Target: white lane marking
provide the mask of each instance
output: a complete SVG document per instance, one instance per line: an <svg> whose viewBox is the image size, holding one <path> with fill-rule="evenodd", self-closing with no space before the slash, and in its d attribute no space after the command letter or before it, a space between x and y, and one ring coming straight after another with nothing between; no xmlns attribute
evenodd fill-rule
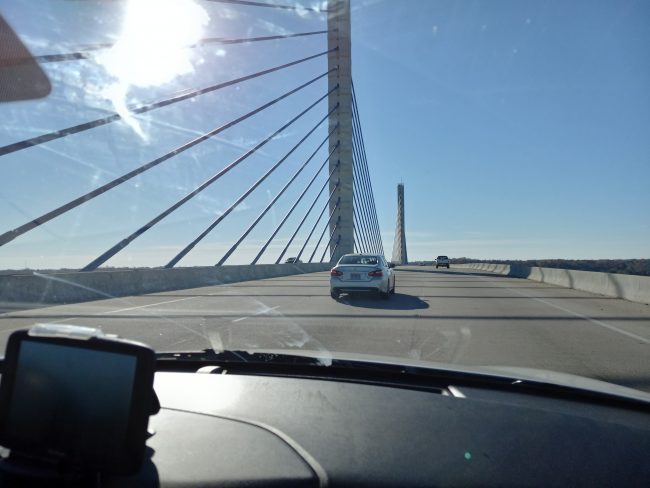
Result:
<svg viewBox="0 0 650 488"><path fill-rule="evenodd" d="M143 305L129 307L113 310L93 313L89 315L102 315L116 313L152 307L160 305L184 301L194 299L201 298L201 296L196 296L190 295L186 297ZM122 301L126 301L130 298L139 298L151 296L152 295L142 295L131 297L117 297L106 295L107 298L114 299ZM228 289L224 290L222 289L215 292L206 294L209 296L228 296ZM233 288L237 287L244 288L251 285L240 286L243 284L249 282L242 282L240 283L232 284L227 288ZM13 318L20 318L20 315L13 316L9 314L15 313L19 314L23 311L17 312L7 312L0 315L1 316L7 315ZM65 319L54 321L48 321L48 323L56 323L71 319L75 317L70 317ZM229 285L227 284L212 285L221 287ZM258 281L271 281L272 279ZM276 281L282 281L281 278ZM62 305L53 305L57 307ZM43 317L47 317L45 314ZM91 289L93 291L97 290ZM286 277L278 277L282 278Z"/></svg>
<svg viewBox="0 0 650 488"><path fill-rule="evenodd" d="M30 324L1 330L0 333L7 333L12 332L30 327L37 324L52 324L63 323L80 318L78 317L67 317L62 319L56 320L47 320L48 315L43 315L43 320L34 322ZM20 316L11 318L21 318ZM28 319L31 321L32 319Z"/></svg>
<svg viewBox="0 0 650 488"><path fill-rule="evenodd" d="M159 305L173 303L198 298L197 296L188 296L188 297L177 299L159 302L143 305L124 308L115 310L112 310L101 312L96 313L92 315L102 315L106 314L117 313L139 309L146 308ZM209 295L214 295L213 293Z"/></svg>
<svg viewBox="0 0 650 488"><path fill-rule="evenodd" d="M542 298L532 296L510 287L497 285L503 288L507 289L520 295L537 301L551 307L595 324L612 331L644 343L650 344L650 339L642 337L602 321L574 311L547 301Z"/></svg>
<svg viewBox="0 0 650 488"><path fill-rule="evenodd" d="M239 322L247 319L251 317L262 315L278 309L281 306L274 306L276 307L267 308L257 312L254 314L242 317L232 320L233 323Z"/></svg>
<svg viewBox="0 0 650 488"><path fill-rule="evenodd" d="M99 316L103 315L153 307L159 305L166 304L199 298L199 296L189 296L183 298L130 307L120 309L101 312L96 312L88 315L95 316ZM210 340L207 337L175 321L156 313L150 312L153 317L161 318L175 325L185 329L202 338ZM48 320L47 315L43 315L43 319L42 322L34 322L34 324L39 323L45 323L52 324L69 322L69 321L81 319L82 318L72 313L70 317L56 320ZM22 329L26 327L23 326L14 328L2 330L3 333L9 332ZM216 296L220 295L220 291L217 292L209 293L210 296ZM11 318L21 319L21 315L17 315ZM145 297L150 295L144 295L135 297L138 298ZM221 293L227 297L228 293Z"/></svg>
<svg viewBox="0 0 650 488"><path fill-rule="evenodd" d="M152 307L160 305L200 298L199 296L187 296L187 297L159 302L143 305L129 307L118 309L92 313L91 315L96 316L108 314L117 313L134 310ZM53 321L48 321L48 323L56 323L68 320L75 317L69 317L69 318ZM55 305L53 306L66 306L83 304L83 301L77 304ZM206 294L212 296L220 296L219 292ZM24 312L20 311L18 312L10 312L6 314L0 314L1 315L8 315L11 313L15 313L19 314ZM151 295L142 295L140 296L135 296L135 298L149 297ZM14 315L10 318L21 318L21 315ZM124 298L114 297L110 297L116 299L125 300ZM227 293L221 294L227 296ZM75 315L73 312L69 315ZM47 314L42 316L46 318ZM52 308L51 306L46 308Z"/></svg>
<svg viewBox="0 0 650 488"><path fill-rule="evenodd" d="M186 297L143 305L130 307L119 309L93 313L88 315L97 316L153 307L160 305L200 298L200 296L188 296ZM150 312L153 317L157 317L189 331L190 332L210 341L210 338L182 324L154 312ZM82 318L71 312L70 317L56 320L48 320L47 315L43 315L42 321L37 321L32 324L41 323L46 323L50 324L70 322ZM212 296L228 296L228 290L226 289L224 294L224 290L219 290L216 292L206 294ZM23 329L27 326L20 326L8 329L3 329L0 333L12 332ZM252 315L254 316L269 312L279 308L279 306L269 308ZM232 321L236 322L243 320L249 317L249 316ZM21 315L16 315L11 318L21 319ZM150 295L135 296L138 298L149 296ZM116 298L120 300L125 300L124 298L114 297L109 298ZM10 314L1 314L5 316Z"/></svg>

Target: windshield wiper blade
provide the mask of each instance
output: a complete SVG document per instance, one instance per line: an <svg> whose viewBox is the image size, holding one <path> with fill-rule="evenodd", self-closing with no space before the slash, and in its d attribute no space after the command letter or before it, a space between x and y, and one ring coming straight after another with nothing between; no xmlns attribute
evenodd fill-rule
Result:
<svg viewBox="0 0 650 488"><path fill-rule="evenodd" d="M255 352L240 350L235 350L215 351L212 349L206 349L201 351L177 352L160 352L156 354L159 365L163 364L195 363L207 363L216 365L229 364L241 364L245 363L258 364L288 364L311 365L319 366L324 364L321 359L315 357L267 352Z"/></svg>

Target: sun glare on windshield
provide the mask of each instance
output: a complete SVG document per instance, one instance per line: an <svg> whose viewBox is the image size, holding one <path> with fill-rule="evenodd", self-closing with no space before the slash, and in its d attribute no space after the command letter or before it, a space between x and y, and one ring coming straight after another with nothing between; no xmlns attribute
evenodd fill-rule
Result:
<svg viewBox="0 0 650 488"><path fill-rule="evenodd" d="M205 10L190 0L130 0L127 5L120 38L102 59L104 67L123 84L141 86L159 85L170 81L177 76L193 71L190 59L192 51L186 48L198 41L209 18Z"/></svg>
<svg viewBox="0 0 650 488"><path fill-rule="evenodd" d="M99 56L99 61L117 81L109 90L108 96L118 108L122 103L130 86L144 87L160 85L171 81L178 76L193 72L193 66L191 62L192 50L187 47L194 45L200 38L210 18L205 9L190 0L131 0L126 4L121 34L117 41L110 50Z"/></svg>

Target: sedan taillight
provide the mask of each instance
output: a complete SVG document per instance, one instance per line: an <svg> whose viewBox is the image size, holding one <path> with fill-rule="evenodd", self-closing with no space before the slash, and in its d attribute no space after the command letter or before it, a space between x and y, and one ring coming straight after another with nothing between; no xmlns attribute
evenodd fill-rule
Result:
<svg viewBox="0 0 650 488"><path fill-rule="evenodd" d="M332 268L330 272L331 276L342 276L343 274L344 273L334 268Z"/></svg>
<svg viewBox="0 0 650 488"><path fill-rule="evenodd" d="M383 274L382 270L376 270L369 272L368 275L374 277L379 277L383 276Z"/></svg>

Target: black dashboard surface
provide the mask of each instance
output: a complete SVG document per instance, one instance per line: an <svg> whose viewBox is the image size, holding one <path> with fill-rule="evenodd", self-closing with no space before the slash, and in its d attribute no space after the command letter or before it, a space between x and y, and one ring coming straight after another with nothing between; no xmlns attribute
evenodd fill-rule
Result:
<svg viewBox="0 0 650 488"><path fill-rule="evenodd" d="M155 385L163 410L149 422L156 434L148 440L149 458L137 477L112 479L109 486L370 486L650 486L650 414L642 411L473 388L451 388L454 394L355 383L281 377L187 373L157 373Z"/></svg>

